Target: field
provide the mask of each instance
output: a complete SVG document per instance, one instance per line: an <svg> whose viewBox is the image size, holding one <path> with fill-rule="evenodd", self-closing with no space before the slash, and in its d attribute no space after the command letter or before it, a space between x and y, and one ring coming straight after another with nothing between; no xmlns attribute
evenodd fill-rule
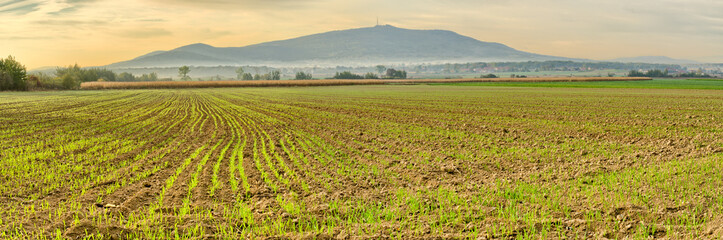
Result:
<svg viewBox="0 0 723 240"><path fill-rule="evenodd" d="M721 90L684 89L558 88L422 85L371 85L281 88L230 88L0 93L0 239L134 239L241 239L245 238L294 239L452 239L629 238L709 239L723 237L723 94Z"/></svg>
<svg viewBox="0 0 723 240"><path fill-rule="evenodd" d="M434 84L448 85L471 86L493 86L516 87L547 87L570 88L635 88L658 89L710 89L723 90L723 79L684 79L658 78L651 81L599 81L577 82L471 82L449 83L436 83Z"/></svg>
<svg viewBox="0 0 723 240"><path fill-rule="evenodd" d="M634 82L651 80L651 78L643 77L541 77L539 78L478 78L456 79L356 79L352 80L348 79L299 80L272 80L236 81L232 80L222 81L164 81L142 82L85 82L80 85L81 89L90 90L113 89L151 89L174 88L202 88L241 87L271 87L322 86L361 85L404 84L417 84L421 83L432 84L474 83L525 82L592 82L629 81Z"/></svg>

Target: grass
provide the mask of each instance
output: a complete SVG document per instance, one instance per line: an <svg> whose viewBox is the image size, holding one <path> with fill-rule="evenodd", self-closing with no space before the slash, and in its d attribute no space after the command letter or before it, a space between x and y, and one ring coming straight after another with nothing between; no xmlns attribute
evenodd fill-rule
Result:
<svg viewBox="0 0 723 240"><path fill-rule="evenodd" d="M488 83L477 82L473 83L468 82L464 83L433 83L432 85L474 86L493 86L516 87L546 87L569 88L632 88L655 89L706 89L723 90L723 81L716 79L663 79L657 78L650 81L611 81L589 82L555 82L535 83L536 82L523 83L516 82L494 83L496 82Z"/></svg>

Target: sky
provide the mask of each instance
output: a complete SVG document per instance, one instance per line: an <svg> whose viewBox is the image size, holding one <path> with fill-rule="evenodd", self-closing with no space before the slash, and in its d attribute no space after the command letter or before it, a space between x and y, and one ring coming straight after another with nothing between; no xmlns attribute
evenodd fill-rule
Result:
<svg viewBox="0 0 723 240"><path fill-rule="evenodd" d="M130 59L157 50L168 50L194 43L204 43L219 47L237 47L269 41L287 39L321 32L375 26L378 17L380 23L411 29L440 29L449 30L484 41L502 43L519 50L548 55L599 60L638 56L664 56L708 62L723 62L723 1L717 0L396 0L121 0L0 0L0 57L11 55L30 69L46 66L64 66L77 63L82 66L100 66Z"/></svg>

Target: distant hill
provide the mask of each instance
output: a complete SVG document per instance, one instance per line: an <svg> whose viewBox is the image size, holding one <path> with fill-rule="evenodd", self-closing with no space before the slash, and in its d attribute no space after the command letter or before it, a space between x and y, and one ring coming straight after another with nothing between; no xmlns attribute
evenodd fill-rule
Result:
<svg viewBox="0 0 723 240"><path fill-rule="evenodd" d="M37 73L51 74L55 73L58 66L42 66L44 67L40 67L32 69L27 70L27 73L30 74L39 74Z"/></svg>
<svg viewBox="0 0 723 240"><path fill-rule="evenodd" d="M701 63L696 61L690 60L680 59L676 59L664 56L638 56L640 57L618 58L607 61L615 62L634 63L644 63L665 64L699 64Z"/></svg>
<svg viewBox="0 0 723 240"><path fill-rule="evenodd" d="M446 30L412 30L385 25L372 27L335 31L305 36L287 40L275 41L240 47L215 47L200 43L188 45L168 51L155 51L128 61L111 64L106 67L113 68L173 67L184 65L195 66L244 65L291 66L352 66L384 64L453 63L478 62L569 60L581 60L530 53L516 50L500 43L484 42Z"/></svg>

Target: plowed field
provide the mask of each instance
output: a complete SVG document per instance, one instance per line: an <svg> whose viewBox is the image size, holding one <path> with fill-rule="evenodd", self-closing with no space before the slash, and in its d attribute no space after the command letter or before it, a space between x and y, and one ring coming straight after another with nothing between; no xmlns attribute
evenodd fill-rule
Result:
<svg viewBox="0 0 723 240"><path fill-rule="evenodd" d="M723 90L523 88L407 85L401 86L337 86L333 87L90 91L22 93L0 94L0 238L199 239L282 238L335 239L496 238L716 238L723 235Z"/></svg>

